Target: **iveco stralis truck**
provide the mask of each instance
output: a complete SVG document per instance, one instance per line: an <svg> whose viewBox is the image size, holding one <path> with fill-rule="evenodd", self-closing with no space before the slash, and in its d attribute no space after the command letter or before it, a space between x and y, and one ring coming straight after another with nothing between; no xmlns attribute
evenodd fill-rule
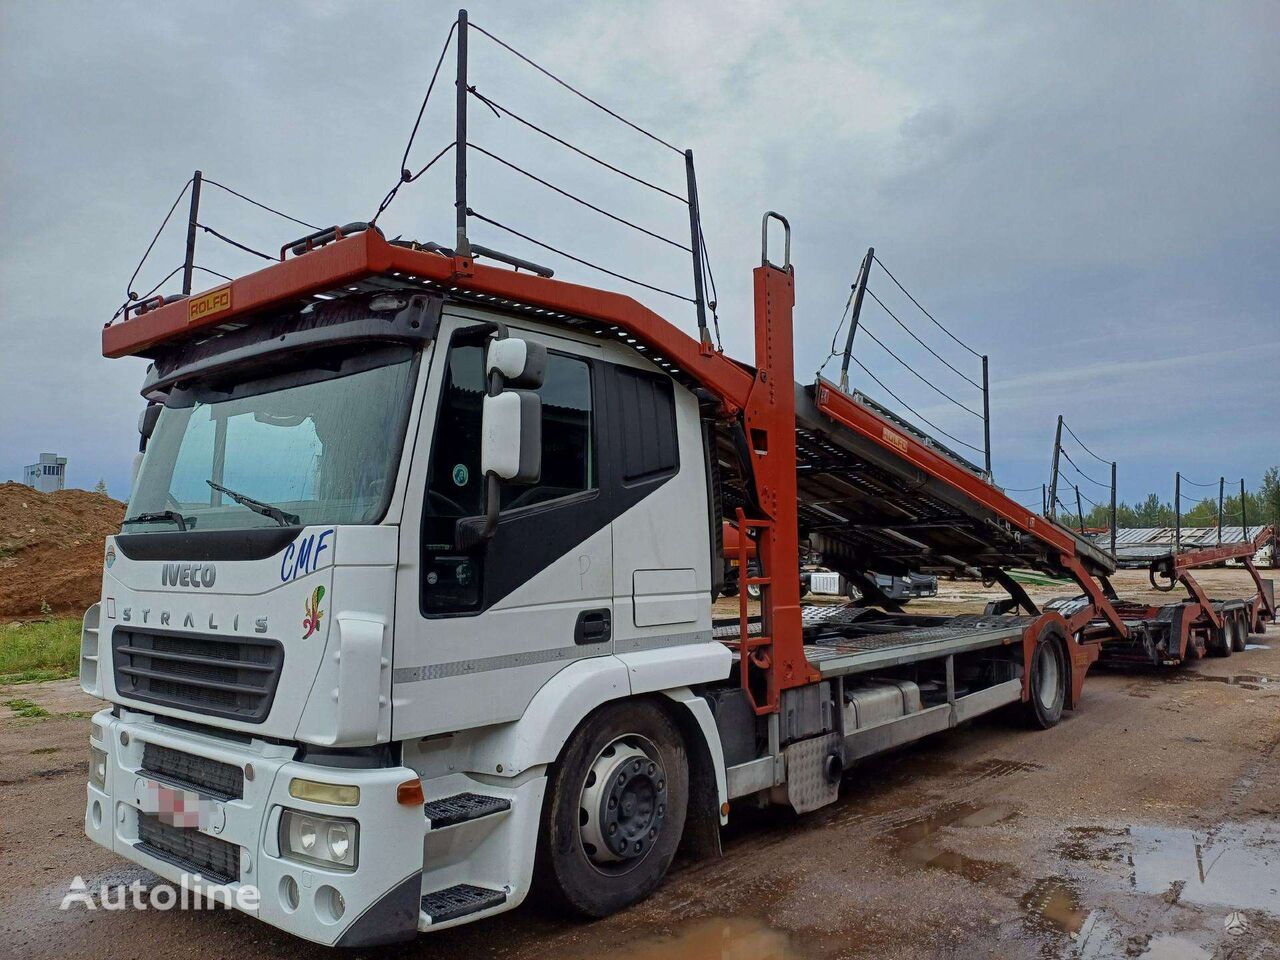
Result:
<svg viewBox="0 0 1280 960"><path fill-rule="evenodd" d="M140 459L123 529L106 541L101 600L85 616L80 682L110 705L93 717L85 825L89 838L166 879L216 891L256 887L258 919L316 943L353 946L392 941L511 910L532 892L581 914L598 917L637 901L657 887L678 850L711 856L733 805L779 803L804 813L830 803L857 760L1009 705L1043 728L1076 703L1098 644L1079 640L1111 560L1083 539L1015 505L972 466L828 381L796 386L791 352L792 266L767 259L754 271L756 362L736 362L627 297L399 241L357 224L319 234L262 270L193 297L153 298L103 330L105 355L148 357ZM869 571L900 575L923 564L987 569L1011 594L980 617L911 616L877 590ZM720 621L714 618L727 520L757 560L761 603ZM801 536L864 593L862 604L802 609L796 574ZM1016 564L1076 577L1086 595L1072 613L1039 610L1001 569Z"/></svg>

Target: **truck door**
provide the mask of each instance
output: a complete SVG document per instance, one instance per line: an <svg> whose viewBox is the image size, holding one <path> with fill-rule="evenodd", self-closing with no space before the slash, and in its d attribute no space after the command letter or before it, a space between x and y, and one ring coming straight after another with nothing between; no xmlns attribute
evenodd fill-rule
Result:
<svg viewBox="0 0 1280 960"><path fill-rule="evenodd" d="M662 373L619 364L610 369L609 417L619 501L613 526L614 572L615 650L619 654L709 641L710 637L710 540L708 502L698 407L692 394Z"/></svg>
<svg viewBox="0 0 1280 960"><path fill-rule="evenodd" d="M608 498L602 494L597 453L600 443L598 346L512 327L511 335L541 342L548 347L548 364L542 388L542 462L540 480L527 484L504 483L497 531L488 543L467 552L455 548L457 520L482 515L484 482L480 469L481 403L485 390L484 363L488 332L472 318L446 315L440 331L443 362L434 364L426 396L436 399L435 409L424 409L401 529L394 663L394 729L398 738L519 718L535 692L554 674L577 659L613 653L612 552Z"/></svg>

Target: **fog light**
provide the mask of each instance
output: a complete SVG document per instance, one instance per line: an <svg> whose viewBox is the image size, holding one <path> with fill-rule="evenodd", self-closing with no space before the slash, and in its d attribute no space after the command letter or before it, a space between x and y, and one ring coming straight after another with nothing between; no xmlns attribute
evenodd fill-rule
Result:
<svg viewBox="0 0 1280 960"><path fill-rule="evenodd" d="M107 762L107 755L105 751L90 745L89 769L88 773L89 783L100 789L105 789Z"/></svg>
<svg viewBox="0 0 1280 960"><path fill-rule="evenodd" d="M358 786L325 783L295 778L290 781L289 794L295 798L318 803L347 806L359 805L360 791Z"/></svg>
<svg viewBox="0 0 1280 960"><path fill-rule="evenodd" d="M280 817L279 842L282 853L292 858L336 870L353 871L357 864L359 824L353 820L325 817L297 810L285 809Z"/></svg>

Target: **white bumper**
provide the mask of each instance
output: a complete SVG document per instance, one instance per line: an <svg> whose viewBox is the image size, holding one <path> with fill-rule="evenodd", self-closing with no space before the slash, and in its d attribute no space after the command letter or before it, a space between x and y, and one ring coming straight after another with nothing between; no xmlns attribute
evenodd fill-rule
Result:
<svg viewBox="0 0 1280 960"><path fill-rule="evenodd" d="M230 903L289 933L321 944L354 946L411 938L418 929L426 824L421 805L397 803L397 786L418 776L406 767L355 769L294 762L295 749L258 740L234 742L155 723L151 718L125 712L119 720L104 710L93 718L104 739L91 743L107 753L105 789L88 783L85 828L89 838L173 883L229 895ZM238 879L213 884L196 880L197 869L185 857L139 845L140 821L147 815L149 787L156 782L174 785L143 771L143 751L149 743L240 769L244 774L241 798L208 800L200 826L188 828L211 840L196 838L199 848L216 850L223 863L238 861ZM356 820L360 826L356 868L346 872L291 860L279 849L279 818L285 808ZM352 807L302 801L289 795L289 782L295 777L360 787L359 803ZM253 897L233 894L246 885L257 889L256 906ZM166 837L181 837L176 827L167 827Z"/></svg>

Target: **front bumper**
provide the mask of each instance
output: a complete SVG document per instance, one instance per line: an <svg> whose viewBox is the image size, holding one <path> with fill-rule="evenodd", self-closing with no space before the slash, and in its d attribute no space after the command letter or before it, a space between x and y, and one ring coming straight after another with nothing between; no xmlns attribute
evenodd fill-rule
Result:
<svg viewBox="0 0 1280 960"><path fill-rule="evenodd" d="M426 826L421 805L397 803L397 785L418 776L405 767L353 769L295 762L295 748L259 740L233 741L160 724L147 715L122 711L120 718L105 710L94 716L94 726L103 736L90 742L107 754L105 785L87 784L85 828L89 838L175 884L199 890L294 935L325 945L360 946L413 938L417 931ZM279 847L279 819L285 807L324 816L350 818L359 822L359 848L356 868L348 873L290 859ZM219 800L192 786L154 775L142 767L147 743L239 769L243 774L242 796ZM140 830L154 824L155 785L182 787L201 796L198 824L181 828L203 835L195 838L168 825L164 835L178 840L161 851L140 837ZM289 783L294 777L360 787L359 802L353 806L338 806L297 799L289 795ZM238 860L238 875L215 882L201 879L199 866L177 849L191 840L192 850L217 852L219 865Z"/></svg>

